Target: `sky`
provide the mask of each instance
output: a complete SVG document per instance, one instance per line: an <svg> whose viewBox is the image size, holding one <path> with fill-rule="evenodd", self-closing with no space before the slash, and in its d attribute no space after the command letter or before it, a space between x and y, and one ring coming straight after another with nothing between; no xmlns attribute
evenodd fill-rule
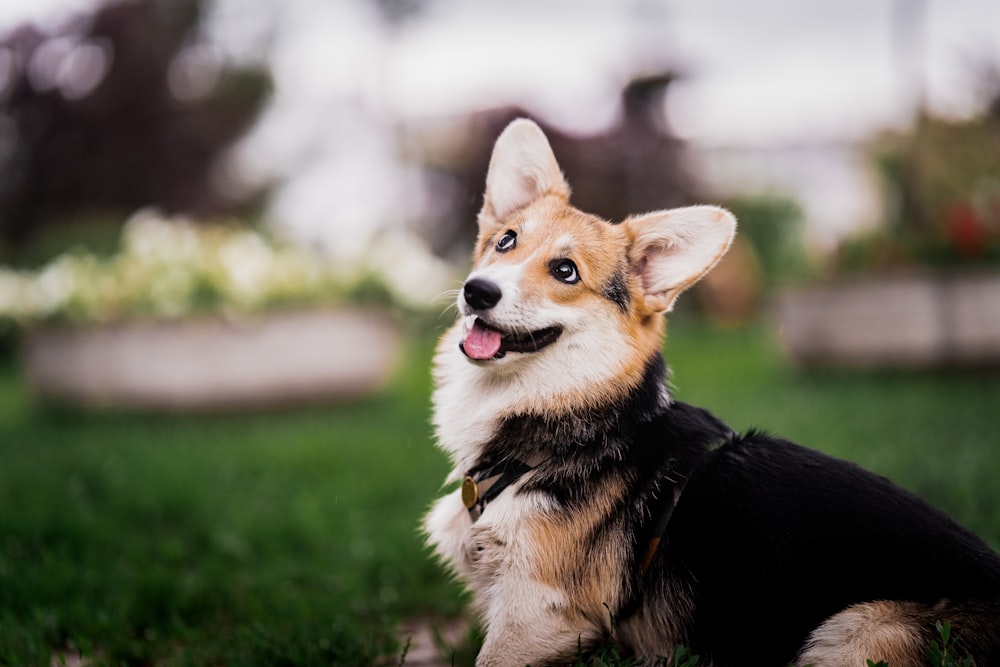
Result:
<svg viewBox="0 0 1000 667"><path fill-rule="evenodd" d="M416 125L515 102L569 131L596 132L614 119L619 91L631 76L669 68L681 74L667 99L667 115L675 132L709 157L720 148L768 150L807 146L852 144L910 121L920 96L939 114L967 116L979 100L972 65L989 62L1000 68L1000 3L996 0L511 0L425 0L418 16L393 28L386 25L370 0L213 0L206 25L206 39L220 54L237 61L267 61L276 82L272 105L256 129L234 154L234 172L245 182L282 180L270 212L313 242L365 243L358 234L345 234L357 220L385 221L399 216L398 201L406 200L409 213L420 215L420 178L400 165L389 127L396 121ZM771 164L780 182L795 190L826 235L827 244L877 215L877 188L866 182L858 155L816 153L806 163ZM67 12L92 6L96 0L1 0L0 31L28 19L51 25ZM729 158L715 161L717 178L753 180L764 173L755 157L743 166Z"/></svg>
<svg viewBox="0 0 1000 667"><path fill-rule="evenodd" d="M361 90L389 105L392 113L404 116L446 115L520 99L569 127L590 128L605 123L613 111L614 93L636 68L677 67L685 76L670 95L670 118L683 137L711 144L765 144L813 139L853 138L908 119L920 86L934 107L949 114L966 114L974 102L967 64L978 57L1000 62L1000 3L993 0L674 0L588 0L431 2L420 19L411 22L388 40L354 3L322 3L318 0L288 0L280 17L260 12L260 21L278 25L275 49L287 70L303 76L316 61L352 63L346 70L328 69L325 82L329 89ZM219 0L243 16L254 0ZM245 18L246 34L262 33ZM344 25L362 26L361 30L337 30ZM905 18L921 15L922 23Z"/></svg>
<svg viewBox="0 0 1000 667"><path fill-rule="evenodd" d="M429 0L420 15L389 36L368 1L288 0L279 4L257 0L216 0L211 31L228 52L247 59L269 52L280 82L289 93L313 96L360 95L373 107L407 117L448 115L519 99L567 126L585 130L605 123L614 112L614 92L633 69L672 65L686 76L676 84L668 110L677 132L689 139L710 144L768 144L806 140L855 138L877 128L907 120L920 84L933 107L948 114L966 114L975 102L968 62L988 57L1000 63L1000 2L985 0L634 0L463 1ZM95 0L4 0L0 5L0 29L24 20L52 21L71 10L92 5ZM926 19L919 24L904 18L921 15Z"/></svg>

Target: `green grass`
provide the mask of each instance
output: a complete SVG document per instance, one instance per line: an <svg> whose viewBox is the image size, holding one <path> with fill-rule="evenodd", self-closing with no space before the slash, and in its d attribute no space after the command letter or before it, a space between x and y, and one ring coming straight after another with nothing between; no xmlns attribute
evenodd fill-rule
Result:
<svg viewBox="0 0 1000 667"><path fill-rule="evenodd" d="M53 648L73 645L115 664L363 664L397 650L392 628L398 618L426 613L455 614L460 608L457 591L425 555L416 529L420 514L438 489L447 465L431 446L428 422L428 344L415 349L392 388L379 398L350 405L288 413L208 417L91 414L34 406L15 372L5 369L0 380L0 664L47 664Z"/></svg>
<svg viewBox="0 0 1000 667"><path fill-rule="evenodd" d="M462 596L425 552L416 525L447 471L445 458L433 448L428 420L430 339L415 339L393 384L379 397L350 404L288 412L208 417L88 413L37 405L27 393L15 363L0 364L0 665L48 665L54 652L71 647L112 665L367 665L400 654L404 644L394 636L400 620L427 615L444 618L461 613ZM996 374L800 374L786 364L766 328L726 333L683 322L672 328L667 349L679 398L707 406L739 429L758 426L868 466L937 503L997 547L1000 543L1000 436L996 432L1000 387Z"/></svg>

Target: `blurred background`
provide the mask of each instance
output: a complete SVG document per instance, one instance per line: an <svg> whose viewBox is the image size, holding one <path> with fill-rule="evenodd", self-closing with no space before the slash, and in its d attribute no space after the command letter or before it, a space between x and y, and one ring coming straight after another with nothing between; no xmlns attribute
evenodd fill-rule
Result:
<svg viewBox="0 0 1000 667"><path fill-rule="evenodd" d="M55 658L137 664L368 662L402 650L398 624L459 617L460 596L422 551L414 526L447 469L427 430L430 354L467 265L492 142L511 118L531 116L545 128L580 208L616 220L633 212L705 202L728 205L740 219L740 241L677 313L668 353L681 397L710 404L739 428L759 424L878 469L950 509L998 544L1000 494L994 490L1000 325L1000 4L987 0L765 0L603 0L488 3L477 0L4 0L0 15L0 448L0 664L47 664ZM912 436L905 448L870 448L863 444L900 431ZM928 407L946 401L961 417Z"/></svg>
<svg viewBox="0 0 1000 667"><path fill-rule="evenodd" d="M1000 258L997 128L1000 93L1000 9L985 1L890 0L828 4L772 1L750 10L724 0L546 3L460 3L443 0L383 0L372 2L185 0L116 3L91 0L11 1L0 12L0 261L19 269L38 269L72 248L107 256L118 248L121 229L136 213L247 226L386 282L393 297L422 306L451 284L448 270L466 260L491 142L507 121L521 115L536 118L549 133L580 207L617 220L635 211L707 201L731 205L742 220L741 243L703 297L723 320L751 319L768 289L801 278L844 273L994 263ZM47 319L68 310L52 290L44 297L9 270L0 288L0 312L14 319ZM232 259L229 281L254 270ZM388 254L400 260L368 271ZM94 312L110 320L122 313Z"/></svg>

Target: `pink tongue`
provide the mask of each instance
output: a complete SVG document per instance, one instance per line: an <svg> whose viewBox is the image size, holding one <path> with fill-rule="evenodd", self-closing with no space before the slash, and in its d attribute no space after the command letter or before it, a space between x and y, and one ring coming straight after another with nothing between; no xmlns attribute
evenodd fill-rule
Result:
<svg viewBox="0 0 1000 667"><path fill-rule="evenodd" d="M470 358L481 360L492 359L499 351L501 347L502 337L500 333L487 328L477 319L468 333L463 345L464 351Z"/></svg>

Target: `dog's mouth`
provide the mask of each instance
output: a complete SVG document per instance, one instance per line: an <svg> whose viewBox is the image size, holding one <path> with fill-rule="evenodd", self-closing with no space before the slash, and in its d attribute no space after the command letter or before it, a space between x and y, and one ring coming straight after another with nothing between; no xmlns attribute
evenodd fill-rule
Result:
<svg viewBox="0 0 1000 667"><path fill-rule="evenodd" d="M524 333L515 333L503 331L488 324L478 317L473 317L471 323L467 325L467 332L459 347L468 358L475 360L493 360L502 358L509 352L532 353L537 352L556 341L562 332L561 327L555 326Z"/></svg>

